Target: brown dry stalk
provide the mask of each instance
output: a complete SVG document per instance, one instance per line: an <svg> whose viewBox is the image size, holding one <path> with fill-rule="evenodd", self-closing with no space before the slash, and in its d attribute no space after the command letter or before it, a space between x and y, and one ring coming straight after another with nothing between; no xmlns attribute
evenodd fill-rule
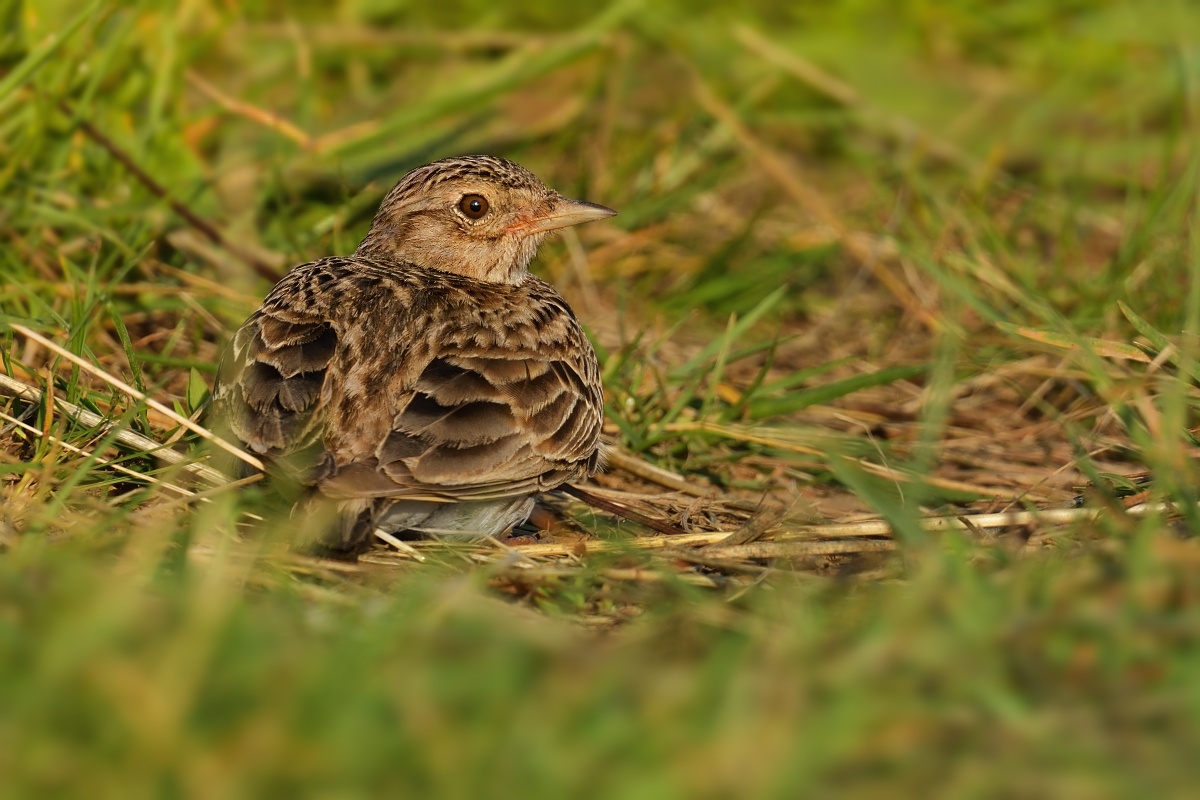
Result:
<svg viewBox="0 0 1200 800"><path fill-rule="evenodd" d="M734 549L752 545L719 546L732 531L714 531L666 536L638 537L619 540L586 540L569 543L542 543L512 546L514 550L528 556L579 555L589 552L607 552L631 549L662 549L687 546L715 545L704 549L704 553L716 556L729 556L740 551ZM870 543L873 538L894 536L894 529L886 520L874 519L853 523L808 526L773 532L771 542L758 542L753 546L769 544L812 544L812 549L799 548L807 555L891 549ZM1061 508L1056 509L950 516L928 517L919 521L918 526L928 532L965 531L1006 528L1042 524L1061 525L1094 520L1113 510L1101 508ZM1138 516L1175 513L1174 507L1168 503L1139 504L1124 511L1128 514ZM858 542L839 542L838 539L863 539Z"/></svg>
<svg viewBox="0 0 1200 800"><path fill-rule="evenodd" d="M86 119L79 117L71 106L65 102L60 101L59 108L70 117L85 135L103 148L129 171L151 193L164 200L173 211L215 244L232 254L252 268L258 275L274 283L282 276L274 266L226 239L216 226L203 218L179 201L169 196L168 190L147 173L133 158Z"/></svg>
<svg viewBox="0 0 1200 800"><path fill-rule="evenodd" d="M761 538L773 527L783 520L795 505L768 504L765 496L759 509L741 527L716 544L709 547L724 547L749 544Z"/></svg>
<svg viewBox="0 0 1200 800"><path fill-rule="evenodd" d="M396 537L390 533L377 527L372 533L377 538L396 549L399 553L410 557L420 562L425 562L426 558L418 550L408 543Z"/></svg>
<svg viewBox="0 0 1200 800"><path fill-rule="evenodd" d="M701 498L711 493L711 489L688 481L680 475L648 462L632 453L619 447L607 447L605 451L606 466L620 469L651 482Z"/></svg>
<svg viewBox="0 0 1200 800"><path fill-rule="evenodd" d="M241 116L278 133L295 142L308 151L314 149L313 137L293 123L270 111L236 99L229 96L192 70L187 70L184 76L189 84L231 113Z"/></svg>
<svg viewBox="0 0 1200 800"><path fill-rule="evenodd" d="M572 496L593 507L638 523L658 532L672 537L686 534L682 529L664 522L656 520L639 513L616 501L601 497L578 487L570 485L561 486L561 491Z"/></svg>
<svg viewBox="0 0 1200 800"><path fill-rule="evenodd" d="M708 548L704 552L731 559L755 559L844 555L871 552L888 552L896 549L899 545L896 541L889 539L864 539L845 541L781 541L759 542L737 545L723 546L719 545Z"/></svg>
<svg viewBox="0 0 1200 800"><path fill-rule="evenodd" d="M603 579L615 582L658 583L676 581L706 588L719 588L729 582L725 579L693 572L680 572L655 569L629 568L612 568L599 571L598 576ZM533 580L544 580L578 576L579 572L576 568L544 564L538 564L533 566L524 566L518 565L503 572L497 576L508 580L527 583Z"/></svg>

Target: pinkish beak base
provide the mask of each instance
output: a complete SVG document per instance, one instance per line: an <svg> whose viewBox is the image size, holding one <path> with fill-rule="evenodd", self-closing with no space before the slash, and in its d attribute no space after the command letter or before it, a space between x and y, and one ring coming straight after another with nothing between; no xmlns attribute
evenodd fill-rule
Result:
<svg viewBox="0 0 1200 800"><path fill-rule="evenodd" d="M547 215L513 226L509 230L520 230L528 234L545 232L611 217L618 213L614 210L600 205L587 202L562 198L556 204L553 210Z"/></svg>

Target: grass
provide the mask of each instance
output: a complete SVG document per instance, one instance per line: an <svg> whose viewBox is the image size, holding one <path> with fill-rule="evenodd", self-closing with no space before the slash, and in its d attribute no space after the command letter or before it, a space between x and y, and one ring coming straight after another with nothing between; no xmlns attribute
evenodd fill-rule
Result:
<svg viewBox="0 0 1200 800"><path fill-rule="evenodd" d="M597 797L800 796L1187 796L1199 744L1200 576L1195 384L1200 295L1197 211L1200 19L1186 3L886 3L852 0L796 8L762 1L698 14L690 4L407 4L51 3L0 7L0 160L0 355L0 724L0 773L9 796L524 795ZM187 417L200 411L224 340L288 265L353 248L390 183L414 164L461 152L494 152L523 162L558 190L619 208L620 216L545 245L535 268L560 286L588 327L603 361L612 465L590 490L686 535L672 539L561 496L546 501L566 521L535 544L378 550L355 566L304 559L287 550L296 526L254 486L234 491L187 477L206 446L174 421L19 332L23 326ZM253 535L237 535L248 513L266 517ZM154 442L173 445L166 461L147 452Z"/></svg>

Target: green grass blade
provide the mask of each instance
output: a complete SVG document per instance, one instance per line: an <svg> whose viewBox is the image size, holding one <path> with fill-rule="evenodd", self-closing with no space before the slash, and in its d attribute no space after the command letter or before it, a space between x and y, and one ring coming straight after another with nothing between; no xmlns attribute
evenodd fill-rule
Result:
<svg viewBox="0 0 1200 800"><path fill-rule="evenodd" d="M817 386L784 397L758 399L749 404L748 412L751 419L760 420L782 416L813 405L824 404L864 389L918 377L928 372L928 366L918 366L890 367Z"/></svg>
<svg viewBox="0 0 1200 800"><path fill-rule="evenodd" d="M0 80L0 110L6 109L12 95L23 85L60 50L81 27L89 21L104 4L103 0L95 0L76 15L59 31L53 34L31 51Z"/></svg>

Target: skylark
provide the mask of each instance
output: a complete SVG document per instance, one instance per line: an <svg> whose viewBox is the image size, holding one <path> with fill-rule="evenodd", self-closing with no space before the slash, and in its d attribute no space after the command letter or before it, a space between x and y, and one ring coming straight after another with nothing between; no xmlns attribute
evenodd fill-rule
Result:
<svg viewBox="0 0 1200 800"><path fill-rule="evenodd" d="M519 164L489 155L443 159L411 171L387 194L365 238L351 257L326 258L296 267L273 288L260 307L238 330L223 358L214 395L215 412L243 446L308 487L309 493L336 501L342 522L325 546L351 553L369 546L373 530L474 538L502 534L529 518L536 494L593 475L599 466L603 397L596 356L571 309L555 289L526 270L549 231L615 215L609 208L560 196Z"/></svg>

